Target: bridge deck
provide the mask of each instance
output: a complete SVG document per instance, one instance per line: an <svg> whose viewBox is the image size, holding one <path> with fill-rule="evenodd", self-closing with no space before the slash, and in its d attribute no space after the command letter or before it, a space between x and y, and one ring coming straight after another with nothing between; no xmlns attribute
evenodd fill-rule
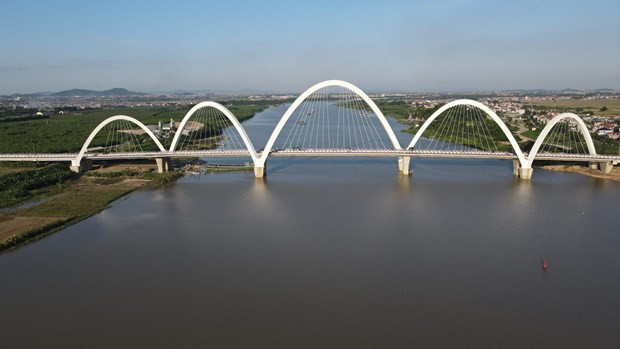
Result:
<svg viewBox="0 0 620 349"><path fill-rule="evenodd" d="M394 157L403 156L429 158L429 157L444 158L504 159L512 160L518 158L515 154L507 152L461 151L453 151L439 150L435 151L421 150L362 149L307 149L303 150L293 149L275 149L268 155L279 157ZM93 160L138 159L148 159L164 157L180 158L189 157L250 157L250 153L246 150L207 150L164 152L138 152L116 153L87 153L83 158ZM612 161L616 163L620 163L620 156L602 155L588 155L553 153L538 153L535 160L569 161L600 162ZM76 158L78 154L71 153L49 154L34 154L0 154L0 161L70 161Z"/></svg>

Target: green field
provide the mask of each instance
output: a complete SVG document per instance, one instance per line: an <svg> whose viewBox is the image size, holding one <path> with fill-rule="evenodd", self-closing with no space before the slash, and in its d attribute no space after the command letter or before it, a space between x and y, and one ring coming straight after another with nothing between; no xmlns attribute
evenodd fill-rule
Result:
<svg viewBox="0 0 620 349"><path fill-rule="evenodd" d="M525 137L527 137L535 140L540 134L542 130L543 129L539 128L534 131L530 130L520 133Z"/></svg>
<svg viewBox="0 0 620 349"><path fill-rule="evenodd" d="M88 217L104 209L108 204L132 191L142 187L152 187L169 183L182 176L182 172L169 172L160 174L149 172L152 166L134 165L128 166L139 170L130 170L110 171L103 169L88 172L85 176L79 176L69 170L68 166L61 164L54 164L34 169L26 169L19 172L0 174L0 207L18 207L8 213L0 215L0 251L42 237ZM17 205L24 201L29 204L21 208Z"/></svg>
<svg viewBox="0 0 620 349"><path fill-rule="evenodd" d="M78 151L92 130L100 123L110 116L119 115L125 115L133 117L147 125L156 124L160 121L167 122L172 119L179 123L190 108L165 107L165 108L145 107L141 108L102 109L73 112L68 114L38 119L21 121L15 116L4 117L0 118L0 153L53 153L74 152ZM228 102L227 106L236 116L241 121L247 120L270 105L263 102L257 102L253 104L247 104L247 102ZM105 133L101 132L93 142L91 146L105 145L106 139ZM161 139L165 146L169 145L172 139ZM145 134L141 136L152 144Z"/></svg>
<svg viewBox="0 0 620 349"><path fill-rule="evenodd" d="M597 99L593 100L583 99L573 99L569 100L541 100L531 101L531 105L537 109L553 109L562 112L585 113L592 113L593 115L606 116L612 115L615 116L620 116L620 99ZM605 112L600 110L604 107L608 108Z"/></svg>

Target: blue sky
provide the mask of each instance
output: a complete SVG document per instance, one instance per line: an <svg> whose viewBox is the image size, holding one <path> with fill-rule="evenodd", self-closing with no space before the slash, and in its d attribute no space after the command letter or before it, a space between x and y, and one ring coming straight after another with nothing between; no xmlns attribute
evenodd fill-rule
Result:
<svg viewBox="0 0 620 349"><path fill-rule="evenodd" d="M158 1L21 1L3 2L0 13L0 94L20 92L51 91L73 88L103 89L121 87L144 91L158 91L176 89L257 89L278 92L299 91L323 79L345 79L367 90L466 91L524 88L620 88L620 1L529 1L448 0L444 1Z"/></svg>

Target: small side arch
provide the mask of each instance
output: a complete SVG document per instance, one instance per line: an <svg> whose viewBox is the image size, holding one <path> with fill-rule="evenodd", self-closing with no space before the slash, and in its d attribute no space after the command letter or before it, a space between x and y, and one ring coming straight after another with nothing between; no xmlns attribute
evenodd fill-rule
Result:
<svg viewBox="0 0 620 349"><path fill-rule="evenodd" d="M255 164L258 162L258 157L252 142L241 124L229 109L219 103L211 101L206 101L197 104L188 111L182 120L177 131L176 132L169 150L170 152L174 152L182 132L190 118L192 117L195 112L202 108L209 107L216 109L223 113L229 120L235 128L241 137L250 154L251 157Z"/></svg>
<svg viewBox="0 0 620 349"><path fill-rule="evenodd" d="M96 135L100 132L103 127L112 122L119 120L123 120L128 121L138 126L148 134L158 147L160 151L164 152L166 151L162 144L157 138L143 123L136 119L132 117L123 115L117 115L108 118L103 121L92 131L87 139L83 145L76 159L72 161L74 166L79 166L79 165L87 150L90 144Z"/></svg>
<svg viewBox="0 0 620 349"><path fill-rule="evenodd" d="M531 166L542 145L542 144L554 126L559 122L565 119L570 119L575 120L577 124L580 131L584 137L586 141L587 147L590 155L596 155L596 150L591 136L587 127L583 121L580 117L572 113L561 113L552 118L543 129L541 133L536 140L528 156L529 165Z"/></svg>
<svg viewBox="0 0 620 349"><path fill-rule="evenodd" d="M424 123L414 136L407 149L413 149L426 130L433 121L444 112L450 108L461 105L468 105L482 110L483 111L496 122L509 141L514 151L517 156L522 167L529 167L529 162L525 157L516 140L506 125L496 113L484 104L479 102L467 99L460 99L447 103L432 114Z"/></svg>
<svg viewBox="0 0 620 349"><path fill-rule="evenodd" d="M257 163L258 167L263 167L276 140L288 120L303 101L315 92L321 89L328 87L336 86L345 88L351 91L363 99L377 117L388 135L395 150L399 150L402 149L394 132L381 111L368 95L356 86L345 81L339 80L328 80L316 84L304 91L291 105L286 111L276 126L269 139Z"/></svg>

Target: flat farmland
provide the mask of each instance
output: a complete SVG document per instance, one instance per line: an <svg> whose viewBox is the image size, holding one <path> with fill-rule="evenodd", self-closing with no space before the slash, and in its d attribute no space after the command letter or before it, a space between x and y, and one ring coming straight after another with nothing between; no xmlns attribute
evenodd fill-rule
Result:
<svg viewBox="0 0 620 349"><path fill-rule="evenodd" d="M532 106L542 107L556 109L559 111L567 111L579 113L592 112L594 115L607 116L611 115L616 116L620 116L620 98L615 99L598 99L592 100L588 99L570 100L543 100L531 101ZM604 106L608 109L605 111L599 110Z"/></svg>

